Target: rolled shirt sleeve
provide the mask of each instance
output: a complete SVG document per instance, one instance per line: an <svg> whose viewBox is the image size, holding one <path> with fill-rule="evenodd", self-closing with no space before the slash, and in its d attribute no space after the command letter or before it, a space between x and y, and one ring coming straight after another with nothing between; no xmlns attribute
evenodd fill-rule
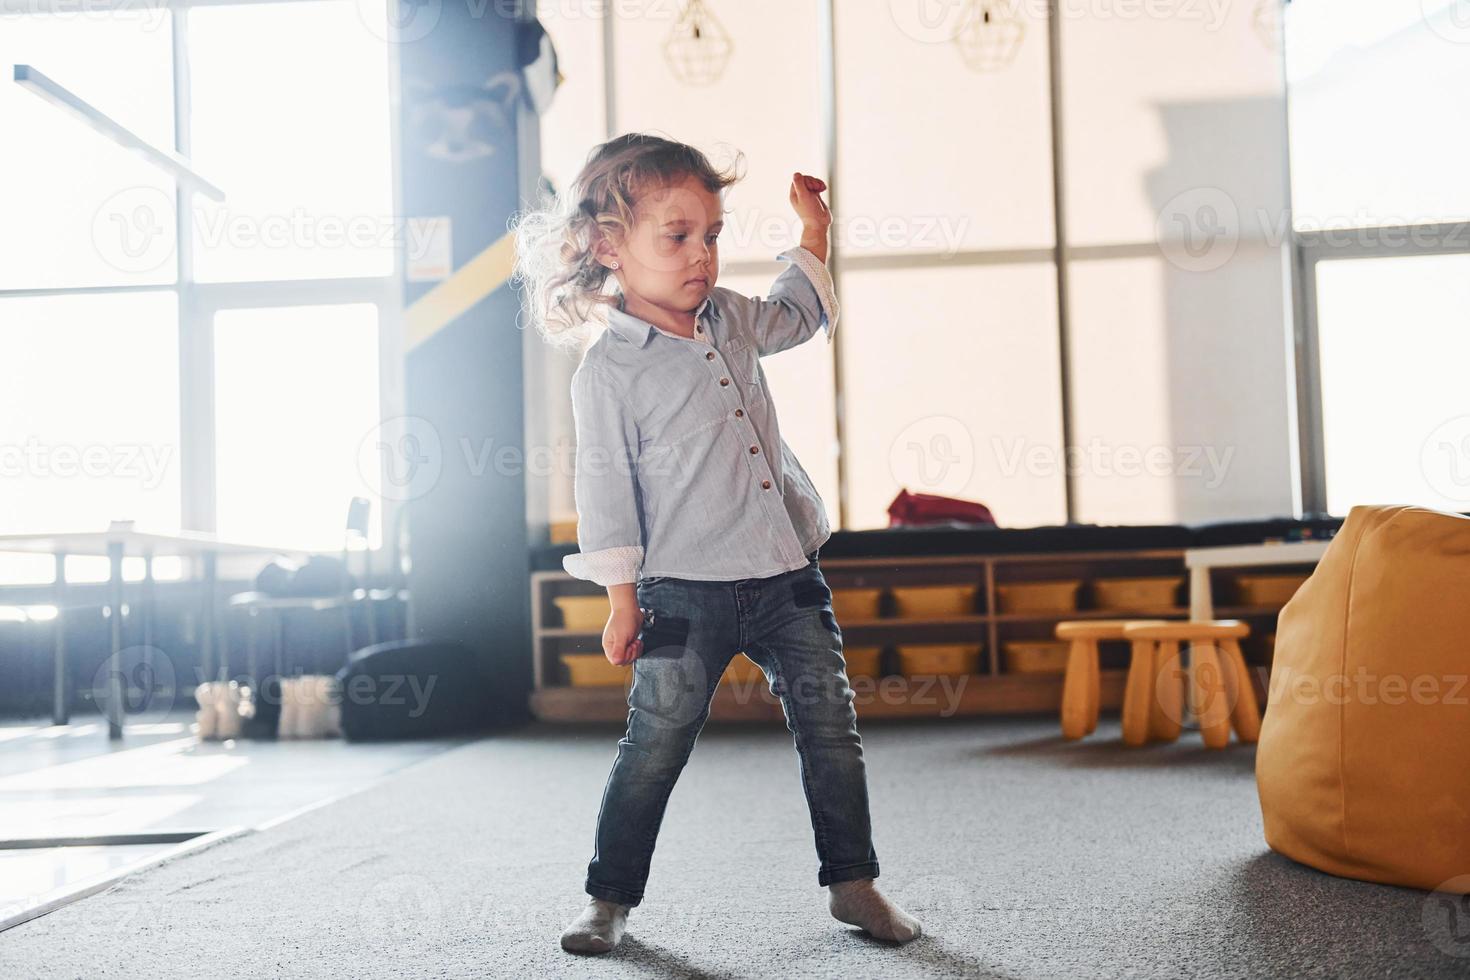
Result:
<svg viewBox="0 0 1470 980"><path fill-rule="evenodd" d="M801 246L794 246L778 255L792 264L775 279L767 298L746 298L760 356L776 353L798 345L811 338L819 327L825 326L827 341L831 342L840 313L830 270L815 254Z"/></svg>
<svg viewBox="0 0 1470 980"><path fill-rule="evenodd" d="M569 574L604 586L635 582L644 557L644 548L636 469L638 430L620 393L615 390L601 371L584 362L572 376L571 391L576 436L574 496L578 516L577 533L580 553L564 556L562 565Z"/></svg>

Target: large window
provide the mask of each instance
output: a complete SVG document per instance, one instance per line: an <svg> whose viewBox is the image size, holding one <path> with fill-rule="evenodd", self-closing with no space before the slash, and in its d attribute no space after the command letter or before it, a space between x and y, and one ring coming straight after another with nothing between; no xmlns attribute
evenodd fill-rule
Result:
<svg viewBox="0 0 1470 980"><path fill-rule="evenodd" d="M0 360L0 503L7 534L105 528L113 519L135 519L142 528L177 528L181 503L177 299L171 291L128 293L82 293L0 298L0 330L6 353ZM50 557L0 553L0 577L7 581L49 582L54 569Z"/></svg>
<svg viewBox="0 0 1470 980"><path fill-rule="evenodd" d="M0 291L173 283L176 276L175 192L172 179L132 153L103 138L76 119L12 80L12 64L25 64L94 105L144 139L163 147L173 146L174 120L171 22L156 10L117 10L106 15L0 16L0 118L3 122L4 151L0 155Z"/></svg>
<svg viewBox="0 0 1470 980"><path fill-rule="evenodd" d="M1060 29L1064 191L1068 248L1069 353L1078 520L1091 523L1172 523L1274 516L1293 512L1289 388L1285 153L1285 103L1272 4L1165 4L1096 8L1063 4Z"/></svg>
<svg viewBox="0 0 1470 980"><path fill-rule="evenodd" d="M980 250L1049 249L1054 243L1046 17L1036 4L1020 4L1003 14L969 47L949 39L954 32L963 30L967 4L886 3L837 5L835 22L838 155L843 252L845 256L900 255L938 260Z"/></svg>
<svg viewBox="0 0 1470 980"><path fill-rule="evenodd" d="M708 2L703 48L666 48L682 5L616 5L607 26L569 13L580 5L548 3L541 15L564 57L569 82L543 126L544 168L564 183L591 147L611 133L648 129L696 144L720 160L743 150L750 175L730 193L731 227L722 238L723 284L758 294L778 271L771 254L797 241L784 189L793 169L830 176L842 325L835 348L818 341L767 360L785 437L816 480L834 522L853 530L887 525L887 506L900 489L982 500L1003 525L1184 522L1283 515L1294 511L1290 350L1284 81L1276 5L1124 4L1120 5L1028 3ZM572 516L570 494L560 494L560 516Z"/></svg>
<svg viewBox="0 0 1470 980"><path fill-rule="evenodd" d="M928 5L933 20L903 4L839 5L835 17L837 162L836 234L845 326L842 351L848 527L885 527L888 506L900 489L981 500L1005 526L1061 523L1066 518L1058 348L1048 64L1044 15L1019 7L971 46L953 42L965 5Z"/></svg>
<svg viewBox="0 0 1470 980"><path fill-rule="evenodd" d="M844 371L851 396L845 414L851 436L847 442L851 516L856 527L886 526L887 508L899 488L984 501L1004 527L1055 524L1065 520L1064 463L1060 438L1060 410L1054 267L1049 262L1029 264L858 270L843 277L844 327L852 336Z"/></svg>
<svg viewBox="0 0 1470 980"><path fill-rule="evenodd" d="M1294 0L1287 8L1287 60L1291 97L1291 155L1293 206L1299 230L1462 221L1470 218L1470 181L1464 180L1464 161L1470 158L1470 23L1463 0L1415 0L1390 4L1376 0Z"/></svg>
<svg viewBox="0 0 1470 980"><path fill-rule="evenodd" d="M1441 0L1394 4L1356 0L1293 0L1287 18L1287 66L1290 79L1292 187L1301 261L1304 320L1299 326L1305 357L1299 377L1306 434L1302 462L1308 507L1342 514L1356 504L1404 503L1457 511L1470 510L1470 403L1461 369L1470 350L1470 188L1462 174L1470 149L1470 29L1463 3Z"/></svg>
<svg viewBox="0 0 1470 980"><path fill-rule="evenodd" d="M220 533L233 540L286 541L327 551L341 545L347 501L356 496L379 497L379 454L371 444L382 417L379 392L378 309L370 304L227 310L215 316L215 402L218 463L217 522Z"/></svg>
<svg viewBox="0 0 1470 980"><path fill-rule="evenodd" d="M374 13L374 2L340 1L204 6L190 12L188 32L191 54L192 160L229 192L226 203L197 199L193 229L198 280L235 281L392 275L394 271L388 78L385 45L360 19Z"/></svg>
<svg viewBox="0 0 1470 980"><path fill-rule="evenodd" d="M1316 265L1328 511L1341 515L1356 504L1409 503L1456 511L1470 510L1470 395L1464 368L1470 361L1470 254L1327 260Z"/></svg>
<svg viewBox="0 0 1470 980"><path fill-rule="evenodd" d="M395 502L378 497L379 478L358 452L381 421L398 413L396 309L389 56L384 0L293 0L274 4L189 4L99 12L74 9L0 16L0 111L7 145L0 155L0 340L7 354L0 362L0 530L10 533L104 529L110 520L132 520L142 531L213 530L230 539L309 548L340 547L349 498L364 495L374 500L372 537L376 542ZM154 147L175 152L226 194L222 203L177 186L173 178L80 119L10 80L11 64L27 64ZM0 582L46 582L54 574L50 558L0 554ZM77 566L81 579L105 574L105 561Z"/></svg>

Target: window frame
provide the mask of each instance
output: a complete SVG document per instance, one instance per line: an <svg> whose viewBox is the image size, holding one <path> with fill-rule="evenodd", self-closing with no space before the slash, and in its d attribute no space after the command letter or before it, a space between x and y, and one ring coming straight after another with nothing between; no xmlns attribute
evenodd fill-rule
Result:
<svg viewBox="0 0 1470 980"><path fill-rule="evenodd" d="M179 528L210 533L217 529L216 463L213 332L215 313L227 309L368 303L378 307L380 423L406 414L404 363L406 351L401 281L402 249L395 249L394 271L385 276L319 279L201 282L194 280L194 243L189 224L191 188L175 181L176 224L175 279L168 284L0 289L0 298L85 293L173 292L178 299L179 397L179 453L181 472ZM169 6L172 41L173 151L188 160L190 153L189 11L192 7L244 6L256 3L315 3L323 0L174 0ZM400 121L392 110L400 89L396 46L384 43L385 70L389 84L390 172L393 215L402 213ZM397 527L404 502L380 497L372 514L381 529L381 543L369 555L392 551L392 529ZM68 12L66 0L41 0L23 12L41 15ZM185 560L185 575L200 574L193 560Z"/></svg>
<svg viewBox="0 0 1470 980"><path fill-rule="evenodd" d="M1470 220L1462 221L1292 232L1293 250L1294 345L1295 349L1301 504L1305 516L1326 515L1328 498L1319 311L1317 292L1317 266L1318 262L1378 258L1407 258L1448 255L1470 255Z"/></svg>
<svg viewBox="0 0 1470 980"><path fill-rule="evenodd" d="M1068 231L1064 176L1067 158L1062 86L1068 81L1062 62L1062 13L1057 0L1047 0L1045 45L1048 53L1047 125L1050 133L1054 231L1052 247L988 248L966 249L944 255L908 254L846 256L835 239L829 245L829 267L838 292L844 268L888 268L1052 262L1056 277L1056 289L1061 445L1069 458L1075 446L1073 371L1070 356L1072 324L1069 274L1071 262L1160 255L1156 241L1123 242L1108 244L1074 244ZM815 0L818 10L817 52L821 90L814 94L819 101L825 164L829 183L828 204L835 215L841 212L841 187L838 138L840 91L837 78L837 0ZM836 528L850 527L850 477L846 445L845 391L843 363L844 334L839 330L831 346L834 363L834 417L838 495ZM602 5L603 90L608 139L621 133L616 117L618 60L615 16L610 5ZM1302 328L1300 284L1293 276L1291 301L1284 302L1281 343L1284 352ZM1067 524L1078 521L1079 478L1069 466L1063 474L1063 496ZM741 274L775 274L781 263L748 260L727 262L722 271ZM1305 453L1314 445L1319 456L1323 430L1303 425L1288 437ZM1302 501L1312 499L1305 467L1294 482L1294 510L1302 517ZM1298 245L1294 232L1290 231L1282 244L1283 262L1289 265ZM1281 94L1283 127L1287 121L1291 87L1283 72ZM1298 382L1295 409L1302 413L1302 385ZM1284 140L1283 166L1289 167L1289 144ZM1295 368L1299 376L1303 370L1300 350ZM1289 210L1290 190L1288 171L1286 193Z"/></svg>

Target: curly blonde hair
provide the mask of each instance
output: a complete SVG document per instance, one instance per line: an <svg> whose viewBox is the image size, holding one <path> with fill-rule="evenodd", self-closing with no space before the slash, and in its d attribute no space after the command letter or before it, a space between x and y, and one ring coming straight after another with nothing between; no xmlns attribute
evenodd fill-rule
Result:
<svg viewBox="0 0 1470 980"><path fill-rule="evenodd" d="M630 132L595 147L575 180L562 193L548 196L539 207L519 213L511 223L516 237L515 281L522 284L531 319L545 340L557 347L580 349L587 333L586 326L617 302L617 281L610 270L595 258L596 247L604 236L619 239L633 230L637 200L648 190L665 187L692 175L714 194L738 181L739 153L726 171L715 168L703 152L691 146L654 135Z"/></svg>

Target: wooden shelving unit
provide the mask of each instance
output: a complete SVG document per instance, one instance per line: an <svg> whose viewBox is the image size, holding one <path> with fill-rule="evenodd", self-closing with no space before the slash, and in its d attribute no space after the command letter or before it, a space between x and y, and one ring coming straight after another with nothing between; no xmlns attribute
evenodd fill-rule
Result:
<svg viewBox="0 0 1470 980"><path fill-rule="evenodd" d="M833 589L911 585L976 584L976 607L972 615L929 619L894 618L890 597L885 591L879 619L839 620L845 646L884 646L882 678L851 677L857 711L862 718L935 717L1050 712L1060 707L1062 675L1007 672L1001 645L1010 640L1051 639L1058 620L1094 618L1187 618L1187 586L1182 549L1067 553L820 559L824 575ZM539 719L562 722L607 722L627 719L625 687L570 687L559 657L562 653L601 653L601 631L566 630L553 600L556 596L601 594L601 588L557 570L532 573L534 685L530 709ZM898 674L894 645L930 642L983 642L980 672L957 678L905 678ZM1124 610L1096 608L1089 585L1098 578L1177 575L1181 582L1174 606ZM1279 606L1239 605L1235 593L1235 577L1252 569L1216 569L1211 582L1217 617L1245 619L1253 629L1245 644L1248 661L1268 667L1266 636L1273 633ZM998 612L997 584L1058 579L1082 579L1077 610L1047 614ZM722 684L711 705L711 721L783 721L780 703L763 682ZM1121 644L1103 646L1101 702L1107 710L1120 705L1128 650ZM1271 568L1273 574L1310 573L1309 566Z"/></svg>

